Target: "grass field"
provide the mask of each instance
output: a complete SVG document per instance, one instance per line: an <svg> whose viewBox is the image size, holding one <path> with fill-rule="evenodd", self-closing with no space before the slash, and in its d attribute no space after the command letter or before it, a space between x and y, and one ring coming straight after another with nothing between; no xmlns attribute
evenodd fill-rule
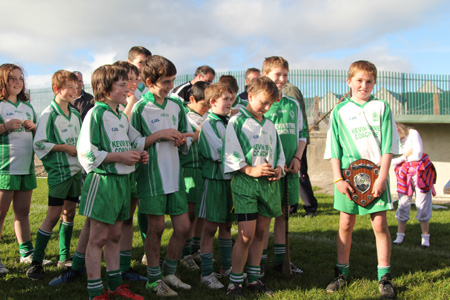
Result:
<svg viewBox="0 0 450 300"><path fill-rule="evenodd" d="M317 217L310 219L303 218L299 215L293 215L290 222L291 259L305 271L305 275L293 277L287 281L270 269L273 257L273 249L269 246L269 258L266 284L276 291L274 299L379 299L379 294L376 275L376 250L369 217L358 217L354 232L350 268L350 277L351 281L346 289L331 295L327 294L324 289L333 276L333 270L336 260L335 238L340 215L332 208L332 197L318 193L319 209ZM408 224L405 242L399 246L394 246L392 250L392 271L398 294L398 299L450 299L450 228L449 224L450 210L434 210L430 225L431 235L431 247L427 249L420 249L420 226L415 218L415 211L412 211L412 219ZM47 282L60 273L55 266L47 267L44 282L38 282L27 279L25 275L26 265L19 264L18 246L13 231L13 214L10 208L0 244L0 258L10 271L8 275L0 278L0 299L30 300L51 299L88 299L85 279L73 283L50 287ZM193 289L189 291L179 291L179 299L226 299L225 291L212 291L200 285L199 278L200 274L179 268L179 273L184 281L192 285ZM45 179L38 179L38 188L34 193L30 218L33 242L38 228L45 217L47 206L47 189ZM146 267L139 263L144 250L138 234L138 229L135 225L132 265L142 274L146 274ZM46 258L56 261L58 250L56 228L47 249ZM157 297L145 290L145 283L130 283L132 290L142 295L147 299L153 299ZM85 218L77 215L72 243L73 253ZM387 213L391 235L395 236L397 225L393 210ZM165 252L168 240L171 233L169 218L163 241L163 252ZM245 298L256 299L257 297L244 291ZM232 231L236 236L236 225ZM215 265L217 271L220 265Z"/></svg>

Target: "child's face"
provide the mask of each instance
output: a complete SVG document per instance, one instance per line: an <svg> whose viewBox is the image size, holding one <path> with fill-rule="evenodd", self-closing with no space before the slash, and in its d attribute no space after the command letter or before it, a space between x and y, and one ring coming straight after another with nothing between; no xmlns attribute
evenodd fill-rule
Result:
<svg viewBox="0 0 450 300"><path fill-rule="evenodd" d="M77 97L78 91L78 86L77 82L70 81L66 81L61 88L57 90L55 97L62 101L68 102L72 104L74 103L74 99Z"/></svg>
<svg viewBox="0 0 450 300"><path fill-rule="evenodd" d="M208 112L209 108L209 107L207 104L205 99L202 99L198 101L195 101L195 99L192 95L190 98L189 108L190 108L199 114L203 116L204 115Z"/></svg>
<svg viewBox="0 0 450 300"><path fill-rule="evenodd" d="M131 70L128 74L128 83L129 95L134 95L135 92L138 86L138 83L136 74L132 71Z"/></svg>
<svg viewBox="0 0 450 300"><path fill-rule="evenodd" d="M154 84L149 81L151 80L147 80L147 84L149 88L149 90L154 96L157 100L165 99L174 86L174 83L175 75L171 76L164 76L158 79Z"/></svg>
<svg viewBox="0 0 450 300"><path fill-rule="evenodd" d="M375 79L373 75L363 71L358 71L351 79L347 79L347 85L351 88L352 94L352 99L358 101L367 101L370 97L375 84Z"/></svg>
<svg viewBox="0 0 450 300"><path fill-rule="evenodd" d="M231 111L232 101L232 94L226 91L224 91L221 96L217 99L215 99L211 100L211 111L216 114L219 115L224 116L228 115Z"/></svg>
<svg viewBox="0 0 450 300"><path fill-rule="evenodd" d="M248 85L248 84L251 80L255 78L260 77L260 73L258 72L251 72L248 76L248 77L245 81L246 84Z"/></svg>
<svg viewBox="0 0 450 300"><path fill-rule="evenodd" d="M249 102L247 106L247 108L257 120L262 120L263 116L270 108L273 103L273 101L269 100L265 92L261 92L256 94L250 93L248 94L248 98Z"/></svg>
<svg viewBox="0 0 450 300"><path fill-rule="evenodd" d="M132 61L128 61L137 67L140 73L142 68L144 64L148 58L148 57L142 54L138 54Z"/></svg>
<svg viewBox="0 0 450 300"><path fill-rule="evenodd" d="M24 80L23 75L20 69L14 69L11 73L11 75L8 81L7 90L9 95L14 97L18 95L22 90L24 85Z"/></svg>
<svg viewBox="0 0 450 300"><path fill-rule="evenodd" d="M119 79L119 80L113 83L111 92L110 92L108 101L109 100L114 104L120 104L127 105L127 100L126 102L127 95L129 91L128 86L128 81L123 79Z"/></svg>
<svg viewBox="0 0 450 300"><path fill-rule="evenodd" d="M275 82L277 86L280 91L284 88L288 80L288 70L284 68L279 67L275 67L277 68L273 68L268 74L264 73L262 74L268 77L273 81Z"/></svg>

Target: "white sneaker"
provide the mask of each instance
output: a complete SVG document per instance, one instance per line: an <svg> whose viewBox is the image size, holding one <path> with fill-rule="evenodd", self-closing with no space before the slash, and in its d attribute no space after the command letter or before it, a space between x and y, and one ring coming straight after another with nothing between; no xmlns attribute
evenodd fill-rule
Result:
<svg viewBox="0 0 450 300"><path fill-rule="evenodd" d="M220 276L226 278L224 277L229 277L229 276L231 272L231 267L227 270L223 270L221 267L220 272Z"/></svg>
<svg viewBox="0 0 450 300"><path fill-rule="evenodd" d="M182 282L176 275L172 274L164 277L163 276L163 280L164 282L172 287L176 288L187 289L185 290L191 289L191 286L188 284Z"/></svg>
<svg viewBox="0 0 450 300"><path fill-rule="evenodd" d="M426 248L430 247L430 234L421 234L421 247Z"/></svg>
<svg viewBox="0 0 450 300"><path fill-rule="evenodd" d="M201 282L205 284L208 288L213 289L220 289L224 288L224 286L217 278L219 275L213 272L207 276L203 277L201 277Z"/></svg>
<svg viewBox="0 0 450 300"><path fill-rule="evenodd" d="M33 254L31 254L25 257L20 256L20 263L27 264L31 264L33 259ZM42 265L45 266L51 265L53 262L50 260L45 260L45 259L42 261Z"/></svg>
<svg viewBox="0 0 450 300"><path fill-rule="evenodd" d="M144 254L141 260L141 263L144 265L148 265L148 263L147 259L146 254Z"/></svg>
<svg viewBox="0 0 450 300"><path fill-rule="evenodd" d="M3 275L7 274L9 271L1 262L0 260L0 276Z"/></svg>
<svg viewBox="0 0 450 300"><path fill-rule="evenodd" d="M200 270L199 266L197 265L192 256L193 255L188 255L181 259L180 264L188 269L192 271L196 271Z"/></svg>
<svg viewBox="0 0 450 300"><path fill-rule="evenodd" d="M178 296L178 293L174 291L169 287L168 287L164 281L160 279L161 280L158 280L154 283L150 284L148 282L146 285L146 289L152 290L157 296L166 297L174 297Z"/></svg>

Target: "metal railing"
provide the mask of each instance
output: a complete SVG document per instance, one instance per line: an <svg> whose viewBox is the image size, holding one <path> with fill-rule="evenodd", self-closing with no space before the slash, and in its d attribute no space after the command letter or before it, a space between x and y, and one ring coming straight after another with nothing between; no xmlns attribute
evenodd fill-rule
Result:
<svg viewBox="0 0 450 300"><path fill-rule="evenodd" d="M450 75L415 74L384 71L379 71L377 75L377 82L373 92L374 96L387 101L396 115L450 115ZM336 102L349 90L346 82L348 71L344 70L289 70L289 81L300 89L303 94L308 115L311 116L314 97L318 96L320 100L320 111L324 113L331 109ZM52 89L33 89L29 90L33 105L38 115L48 105L53 97ZM221 75L232 75L236 78L242 92L245 85L245 71L225 71L216 73L216 82ZM175 86L180 85L192 79L195 74L176 75ZM90 85L85 85L85 91L92 92Z"/></svg>

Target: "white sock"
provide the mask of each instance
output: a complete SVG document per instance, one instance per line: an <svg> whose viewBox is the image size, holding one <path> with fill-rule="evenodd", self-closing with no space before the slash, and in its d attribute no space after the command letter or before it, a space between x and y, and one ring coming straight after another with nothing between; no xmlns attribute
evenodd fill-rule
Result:
<svg viewBox="0 0 450 300"><path fill-rule="evenodd" d="M421 234L421 246L424 247L430 247L430 234Z"/></svg>
<svg viewBox="0 0 450 300"><path fill-rule="evenodd" d="M405 237L405 233L397 233L397 235L396 233L397 237L395 241L392 242L395 244L399 244L403 243L404 237Z"/></svg>

